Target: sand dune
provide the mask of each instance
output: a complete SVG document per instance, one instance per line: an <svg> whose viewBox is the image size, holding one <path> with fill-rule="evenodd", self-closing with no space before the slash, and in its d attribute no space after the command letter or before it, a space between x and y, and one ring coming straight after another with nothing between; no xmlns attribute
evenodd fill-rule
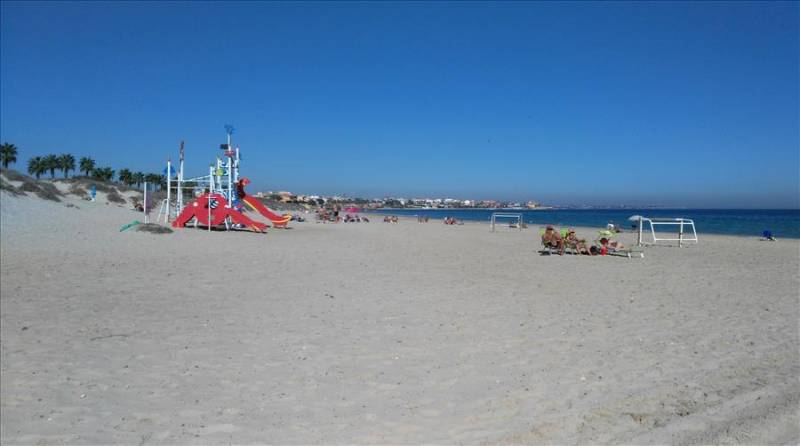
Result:
<svg viewBox="0 0 800 446"><path fill-rule="evenodd" d="M647 248L645 259L538 255L537 229L491 233L486 225L445 226L439 223L295 224L291 230L270 230L267 235L181 230L162 236L117 229L139 216L123 206L66 198L59 203L1 193L0 305L2 444L369 443L549 443L787 444L799 442L800 356L798 349L800 242L792 239L771 243L750 238L702 235L698 246ZM591 229L578 232L592 239Z"/></svg>

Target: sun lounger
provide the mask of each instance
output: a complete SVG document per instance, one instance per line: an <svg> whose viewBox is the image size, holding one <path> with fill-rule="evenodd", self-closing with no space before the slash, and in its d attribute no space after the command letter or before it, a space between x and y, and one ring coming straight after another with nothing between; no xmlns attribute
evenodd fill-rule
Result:
<svg viewBox="0 0 800 446"><path fill-rule="evenodd" d="M616 237L617 233L607 230L599 230L597 240L594 240L595 245L598 249L602 249L601 239L605 238L610 241L607 247L607 254L609 255L626 257L630 259L634 257L644 258L644 254L643 247L639 246L627 246L621 249L610 246L612 241L612 237Z"/></svg>
<svg viewBox="0 0 800 446"><path fill-rule="evenodd" d="M642 248L633 246L635 247L628 247L621 249L610 249L608 252L609 255L620 256L626 257L630 259L634 257L644 258L644 252Z"/></svg>

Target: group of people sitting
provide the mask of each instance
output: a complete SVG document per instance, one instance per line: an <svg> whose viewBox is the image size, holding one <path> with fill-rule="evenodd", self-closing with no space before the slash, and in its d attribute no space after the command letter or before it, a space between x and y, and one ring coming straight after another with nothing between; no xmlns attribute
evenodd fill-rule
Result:
<svg viewBox="0 0 800 446"><path fill-rule="evenodd" d="M383 222L386 223L398 223L398 221L399 221L397 216L390 216L388 215L384 217Z"/></svg>
<svg viewBox="0 0 800 446"><path fill-rule="evenodd" d="M317 223L321 222L325 223L326 222L336 222L340 221L339 212L338 210L331 210L324 208L318 208L316 214Z"/></svg>
<svg viewBox="0 0 800 446"><path fill-rule="evenodd" d="M445 217L443 221L445 225L450 225L463 224L453 217Z"/></svg>
<svg viewBox="0 0 800 446"><path fill-rule="evenodd" d="M352 213L345 213L343 219L338 208L335 207L331 209L321 208L317 209L316 216L317 222L325 223L330 222L338 223L339 222L351 223L356 222L369 222L369 218Z"/></svg>
<svg viewBox="0 0 800 446"><path fill-rule="evenodd" d="M576 253L584 255L604 255L608 252L625 249L625 246L619 242L610 240L606 237L601 238L596 244L589 246L586 239L581 239L577 237L575 230L571 228L566 231L566 235L564 236L552 226L548 225L542 235L542 244L547 248L557 249L560 255L564 255L565 251L567 247L573 249Z"/></svg>
<svg viewBox="0 0 800 446"><path fill-rule="evenodd" d="M344 220L342 220L346 223L365 222L369 222L369 219L366 217L362 217L357 214L346 214Z"/></svg>

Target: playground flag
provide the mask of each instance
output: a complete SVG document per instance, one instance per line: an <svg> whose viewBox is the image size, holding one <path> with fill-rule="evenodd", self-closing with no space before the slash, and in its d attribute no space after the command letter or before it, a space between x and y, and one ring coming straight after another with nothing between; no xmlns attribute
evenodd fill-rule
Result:
<svg viewBox="0 0 800 446"><path fill-rule="evenodd" d="M168 174L166 166L162 171L164 175L169 177L171 178L177 176L177 172L175 168L175 167L170 165L170 167L169 174Z"/></svg>
<svg viewBox="0 0 800 446"><path fill-rule="evenodd" d="M179 158L179 159L182 163L184 160L184 142L183 139L180 143Z"/></svg>

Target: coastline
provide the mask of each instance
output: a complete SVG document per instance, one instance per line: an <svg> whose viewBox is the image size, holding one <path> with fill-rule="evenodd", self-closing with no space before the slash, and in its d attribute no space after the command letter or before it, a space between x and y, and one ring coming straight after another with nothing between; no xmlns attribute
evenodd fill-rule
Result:
<svg viewBox="0 0 800 446"><path fill-rule="evenodd" d="M765 210L735 209L710 210L706 209L659 209L660 214L650 214L644 209L548 209L535 212L531 211L478 209L382 209L363 211L368 214L379 215L391 214L399 216L404 215L412 217L419 215L428 216L432 219L441 219L449 215L465 221L487 222L493 212L521 213L526 224L531 225L545 225L550 224L560 227L573 226L603 228L610 222L614 222L624 231L631 231L631 222L627 219L632 215L643 215L653 218L681 217L694 219L698 236L716 235L736 235L759 238L764 230L769 230L779 239L800 239L800 210L792 209L769 209ZM669 232L661 228L656 232Z"/></svg>

